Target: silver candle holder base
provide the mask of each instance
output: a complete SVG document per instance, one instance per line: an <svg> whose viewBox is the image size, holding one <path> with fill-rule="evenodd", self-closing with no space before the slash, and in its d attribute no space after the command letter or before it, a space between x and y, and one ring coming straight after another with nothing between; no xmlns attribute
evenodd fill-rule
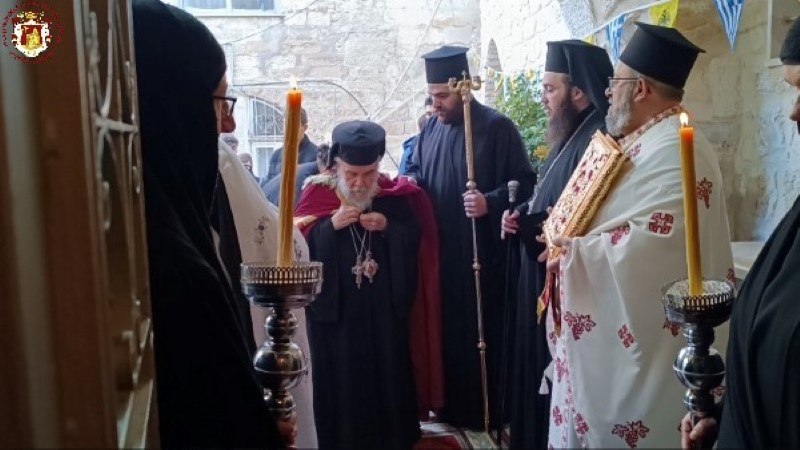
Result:
<svg viewBox="0 0 800 450"><path fill-rule="evenodd" d="M259 263L245 263L241 265L241 282L243 293L254 306L273 309L265 320L265 328L268 338L257 351L253 359L254 366L259 382L266 391L265 400L270 410L279 418L285 418L291 415L295 407L294 399L289 390L299 384L308 372L307 360L301 349L292 340L298 327L298 321L291 309L307 307L322 288L322 263L317 262L303 263L298 262L289 267L281 267Z"/></svg>
<svg viewBox="0 0 800 450"><path fill-rule="evenodd" d="M673 364L673 368L679 380L687 389L683 399L685 407L691 412L694 422L713 413L715 406L714 397L711 391L721 384L725 375L724 359L711 345L715 338L714 328L724 323L730 316L735 295L733 286L726 281L710 280L703 280L703 295L690 296L688 280L679 280L665 286L662 290L663 295L662 300L667 318L671 322L681 325L681 329L687 343L679 352Z"/></svg>

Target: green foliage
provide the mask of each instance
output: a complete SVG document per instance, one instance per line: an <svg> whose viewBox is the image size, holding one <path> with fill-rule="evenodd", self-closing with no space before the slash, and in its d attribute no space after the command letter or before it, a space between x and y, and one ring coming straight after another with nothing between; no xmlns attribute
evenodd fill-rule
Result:
<svg viewBox="0 0 800 450"><path fill-rule="evenodd" d="M547 119L541 104L541 71L531 72L507 76L496 74L496 109L509 117L518 128L533 166L537 172L546 158L548 151L545 138Z"/></svg>

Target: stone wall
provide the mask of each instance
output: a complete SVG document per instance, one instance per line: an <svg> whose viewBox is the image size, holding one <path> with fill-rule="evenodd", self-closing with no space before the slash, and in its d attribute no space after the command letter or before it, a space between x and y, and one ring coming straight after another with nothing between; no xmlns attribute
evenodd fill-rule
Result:
<svg viewBox="0 0 800 450"><path fill-rule="evenodd" d="M731 50L713 4L698 0L684 1L676 26L708 52L699 58L687 89L687 106L697 117L698 125L717 149L723 174L733 237L737 240L765 240L800 193L800 155L797 150L797 128L787 117L796 96L783 80L780 64L769 57L768 10L766 1L744 2L735 50Z"/></svg>
<svg viewBox="0 0 800 450"><path fill-rule="evenodd" d="M797 128L786 118L796 95L783 83L781 68L769 55L768 41L782 41L782 36L773 39L769 35L769 0L748 0L742 13L736 49L731 51L712 1L708 0L681 0L676 27L708 52L700 56L686 88L686 105L696 119L696 126L713 144L718 154L724 179L732 232L735 240L764 240L769 234L800 192L800 155L797 150ZM585 33L621 13L651 3L647 0L508 0L499 7L493 0L481 0L481 40L484 49L494 39L503 70L509 72L540 66L544 60L547 41L572 37L583 38ZM623 30L623 47L635 29L634 20L650 21L644 10L629 17ZM598 45L607 46L603 31L595 34Z"/></svg>
<svg viewBox="0 0 800 450"><path fill-rule="evenodd" d="M417 119L422 112L426 89L423 64L420 55L442 45L462 45L475 49L470 53L477 62L480 22L479 0L325 0L296 2L284 0L283 5L301 8L310 3L307 8L294 10L284 8L281 16L261 17L206 16L201 18L225 47L229 65L229 80L235 95L261 99L282 107L289 77L296 77L304 94L304 104L309 116L309 134L314 142L329 142L332 128L343 120L370 118L379 121L387 130L389 155L384 161L384 170L396 170L395 161L399 162L402 141L417 132ZM239 124L236 134L244 151L250 150L251 112L247 106L237 106L236 117ZM257 172L266 171L262 163Z"/></svg>
<svg viewBox="0 0 800 450"><path fill-rule="evenodd" d="M490 41L494 41L503 71L511 73L543 65L546 54L546 41L564 39L571 37L559 0L505 0L501 2L494 0L481 0L481 48L488 49ZM491 56L483 53L483 59L487 60Z"/></svg>

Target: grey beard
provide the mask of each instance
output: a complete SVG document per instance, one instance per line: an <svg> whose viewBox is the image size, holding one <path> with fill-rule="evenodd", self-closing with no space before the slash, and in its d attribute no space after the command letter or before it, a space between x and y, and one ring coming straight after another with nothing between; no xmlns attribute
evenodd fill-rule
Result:
<svg viewBox="0 0 800 450"><path fill-rule="evenodd" d="M614 101L615 105L620 105L617 107L613 107L609 109L606 117L606 124L607 132L612 136L618 137L623 135L623 129L630 121L632 110L632 97L633 91L629 90L617 100Z"/></svg>
<svg viewBox="0 0 800 450"><path fill-rule="evenodd" d="M371 207L372 200L377 191L377 183L372 189L365 199L360 199L354 198L353 194L343 179L337 176L337 188L343 195L349 205L357 208L363 212L369 210Z"/></svg>

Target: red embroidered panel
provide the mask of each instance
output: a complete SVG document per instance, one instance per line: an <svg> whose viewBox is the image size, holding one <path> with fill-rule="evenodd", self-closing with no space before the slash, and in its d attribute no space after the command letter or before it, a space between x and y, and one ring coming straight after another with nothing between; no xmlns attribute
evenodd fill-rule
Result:
<svg viewBox="0 0 800 450"><path fill-rule="evenodd" d="M627 325L623 325L618 331L618 335L620 338L624 347L628 348L635 342L635 338L630 332Z"/></svg>
<svg viewBox="0 0 800 450"><path fill-rule="evenodd" d="M559 426L561 426L564 422L564 418L562 413L558 406L555 406L552 411L552 417L554 425Z"/></svg>
<svg viewBox="0 0 800 450"><path fill-rule="evenodd" d="M558 383L561 383L562 379L568 372L566 362L560 358L557 357L555 361L555 370Z"/></svg>
<svg viewBox="0 0 800 450"><path fill-rule="evenodd" d="M662 329L668 329L672 335L673 337L678 336L680 329L681 325L679 324L665 319L665 321L663 325L662 324Z"/></svg>
<svg viewBox="0 0 800 450"><path fill-rule="evenodd" d="M672 227L674 223L674 216L667 213L657 212L652 214L648 227L650 231L654 233L667 235L672 231Z"/></svg>
<svg viewBox="0 0 800 450"><path fill-rule="evenodd" d="M585 421L582 415L579 412L575 417L576 433L581 437L586 434L589 430L588 424Z"/></svg>
<svg viewBox="0 0 800 450"><path fill-rule="evenodd" d="M626 235L630 234L630 225L623 225L611 231L610 235L611 245L616 246Z"/></svg>
<svg viewBox="0 0 800 450"><path fill-rule="evenodd" d="M713 183L705 178L697 183L696 191L698 199L703 200L706 208L709 209L710 207L710 197L712 193Z"/></svg>
<svg viewBox="0 0 800 450"><path fill-rule="evenodd" d="M576 341L580 339L581 336L584 332L589 333L597 324L591 319L591 315L575 314L571 312L567 312L564 316L564 320L570 327L573 337Z"/></svg>
<svg viewBox="0 0 800 450"><path fill-rule="evenodd" d="M641 420L633 422L628 422L625 424L616 424L612 430L612 434L617 435L625 441L629 448L636 448L639 440L646 438L646 437L650 430L647 426L645 426Z"/></svg>

